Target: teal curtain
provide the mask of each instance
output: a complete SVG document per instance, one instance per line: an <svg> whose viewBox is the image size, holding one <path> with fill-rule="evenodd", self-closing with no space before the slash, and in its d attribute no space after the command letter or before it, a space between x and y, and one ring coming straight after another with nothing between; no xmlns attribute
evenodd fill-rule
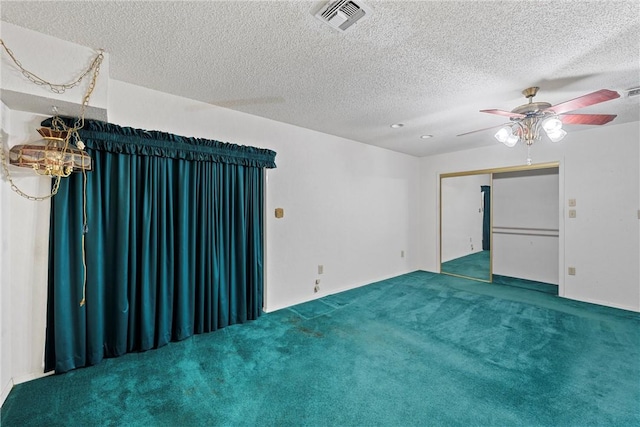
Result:
<svg viewBox="0 0 640 427"><path fill-rule="evenodd" d="M87 173L86 199L87 225L83 224L83 175L78 173L62 180L58 193L52 200L50 226L47 334L45 356L45 371L65 372L75 368L97 364L104 358L160 347L170 342L257 318L261 314L263 286L263 169L275 167L275 151L122 127L98 121L87 121L80 136L93 160L93 171ZM84 270L82 239L84 231L86 266L86 304L82 307Z"/></svg>
<svg viewBox="0 0 640 427"><path fill-rule="evenodd" d="M481 186L481 193L483 193L483 226L482 249L485 250L490 250L491 240L491 226L490 222L491 214L491 190L490 186Z"/></svg>

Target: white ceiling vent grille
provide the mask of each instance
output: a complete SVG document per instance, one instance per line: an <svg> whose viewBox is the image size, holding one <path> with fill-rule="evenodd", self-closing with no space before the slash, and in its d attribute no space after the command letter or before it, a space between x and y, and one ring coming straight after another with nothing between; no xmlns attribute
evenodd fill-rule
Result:
<svg viewBox="0 0 640 427"><path fill-rule="evenodd" d="M365 18L372 13L372 9L360 1L346 0L337 0L327 2L314 16L320 20L333 28L343 32L345 31L358 21Z"/></svg>

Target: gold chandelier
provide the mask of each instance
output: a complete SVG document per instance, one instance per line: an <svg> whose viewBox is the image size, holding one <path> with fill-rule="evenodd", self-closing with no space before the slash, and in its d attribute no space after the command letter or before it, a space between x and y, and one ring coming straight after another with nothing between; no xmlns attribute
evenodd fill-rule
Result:
<svg viewBox="0 0 640 427"><path fill-rule="evenodd" d="M43 138L30 144L21 145L17 145L11 148L9 158L11 164L16 166L32 168L37 174L42 175L56 177L68 177L73 172L86 171L90 171L92 167L91 157L84 151L69 144L70 134L68 131L60 131L45 127L38 129L38 131Z"/></svg>

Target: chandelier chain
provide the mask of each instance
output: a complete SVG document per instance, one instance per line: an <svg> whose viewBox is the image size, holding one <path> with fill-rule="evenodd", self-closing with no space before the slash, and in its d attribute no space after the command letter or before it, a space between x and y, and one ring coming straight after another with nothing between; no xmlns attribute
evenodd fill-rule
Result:
<svg viewBox="0 0 640 427"><path fill-rule="evenodd" d="M20 61L16 58L14 54L7 46L1 38L0 43L8 55L26 78L33 83L40 86L48 86L50 91L57 94L65 93L65 91L79 85L82 80L95 68L99 68L100 63L104 56L103 49L100 49L98 54L94 59L91 64L80 76L70 83L59 84L50 82L40 77L34 73L24 68Z"/></svg>
<svg viewBox="0 0 640 427"><path fill-rule="evenodd" d="M50 90L55 93L60 94L76 86L88 75L93 72L86 91L85 95L83 96L79 118L77 118L73 126L69 127L64 122L58 115L54 116L52 120L52 128L58 130L66 131L67 133L64 143L63 152L67 150L69 146L72 136L80 149L84 149L84 145L80 139L78 132L84 125L84 119L90 98L95 88L100 69L101 64L104 58L104 49L99 49L98 53L89 66L73 83L61 84L51 83L39 77L35 74L25 69L13 53L0 38L0 43L4 49L24 76L34 84L42 86L49 86ZM43 201L49 199L57 194L60 185L61 175L57 175L50 194L43 196L32 196L19 189L13 180L8 165L8 160L4 150L4 145L1 146L1 158L3 171L5 176L9 182L12 190L24 198L34 201Z"/></svg>
<svg viewBox="0 0 640 427"><path fill-rule="evenodd" d="M80 114L71 127L66 124L56 113L52 119L51 127L56 130L67 131L64 141L63 152L68 149L72 136L76 146L83 151L84 145L79 136L78 131L84 127L86 110L91 96L95 88L101 65L104 58L104 50L99 48L98 53L89 66L77 79L70 83L64 84L55 84L45 80L24 68L1 38L0 43L6 52L27 79L38 86L48 86L51 92L62 94L67 90L79 85L82 80L92 72L91 78L81 104ZM49 196L32 196L19 189L14 182L9 171L8 162L0 134L0 155L4 174L11 185L11 189L24 198L35 201L42 201L50 198L57 194L61 180L63 174L57 174ZM86 302L87 270L86 259L85 235L88 231L87 216L87 179L86 170L82 167L83 179L83 228L81 237L83 274L82 295L80 306L84 306Z"/></svg>

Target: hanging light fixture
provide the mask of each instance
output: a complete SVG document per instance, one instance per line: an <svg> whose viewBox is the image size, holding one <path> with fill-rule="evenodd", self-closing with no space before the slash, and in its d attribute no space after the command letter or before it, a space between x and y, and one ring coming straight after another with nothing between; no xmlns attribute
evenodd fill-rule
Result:
<svg viewBox="0 0 640 427"><path fill-rule="evenodd" d="M552 142L557 142L563 139L567 132L562 129L562 121L554 115L549 115L549 117L528 116L523 119L512 119L516 123L503 126L495 135L495 138L509 147L514 147L520 139L527 145L531 145L537 140L541 139L540 127Z"/></svg>
<svg viewBox="0 0 640 427"><path fill-rule="evenodd" d="M516 145L519 139L519 138L514 132L513 126L505 126L500 128L496 134L495 133L495 138L500 142L504 144L509 147L512 147Z"/></svg>
<svg viewBox="0 0 640 427"><path fill-rule="evenodd" d="M58 190L61 178L70 176L73 172L80 172L84 173L92 169L92 161L88 153L84 151L84 144L80 139L78 132L84 125L85 112L94 89L104 55L104 50L100 49L88 68L77 78L70 83L62 84L51 83L24 68L1 38L0 44L19 70L28 80L37 85L48 87L51 92L61 94L67 90L79 85L84 78L91 75L86 92L82 99L80 115L70 127L57 115L57 110L54 106L54 116L51 121L51 128L42 127L38 131L43 138L30 144L16 145L9 150L9 163L14 166L31 168L39 175L48 176L56 178L51 191L47 196L32 196L20 190L13 181L8 167L4 149L0 147L1 160L5 175L13 190L21 196L34 201L42 201L54 196Z"/></svg>
<svg viewBox="0 0 640 427"><path fill-rule="evenodd" d="M567 132L562 129L562 121L556 117L552 116L542 122L542 126L548 137L552 142L557 142L563 139Z"/></svg>
<svg viewBox="0 0 640 427"><path fill-rule="evenodd" d="M567 132L562 129L562 121L556 116L552 114L547 114L541 115L536 109L533 113L523 118L511 118L514 123L501 127L495 135L496 139L508 147L513 147L520 141L526 144L528 153L527 160L527 164L531 164L530 148L536 140L540 140L543 133L546 134L550 141L557 142L561 140L566 136Z"/></svg>
<svg viewBox="0 0 640 427"><path fill-rule="evenodd" d="M67 131L60 131L44 127L37 130L43 138L30 144L13 146L10 150L9 157L10 164L21 167L32 168L37 174L55 177L68 177L73 172L90 171L92 167L91 157L84 151L71 145L69 141L71 134Z"/></svg>
<svg viewBox="0 0 640 427"><path fill-rule="evenodd" d="M538 87L530 87L521 92L530 101L510 111L495 109L479 110L483 112L509 118L510 123L501 127L494 137L499 141L509 147L513 147L521 140L527 147L527 164L531 164L530 149L534 142L540 139L545 134L550 141L557 142L561 140L566 136L567 132L562 128L563 124L578 125L605 125L617 117L613 114L577 114L572 111L621 97L618 92L606 89L602 89L555 105L545 102L534 102L533 100L539 89ZM463 133L457 136L462 136L491 129L494 127Z"/></svg>
<svg viewBox="0 0 640 427"><path fill-rule="evenodd" d="M533 102L533 98L538 90L537 86L522 91L529 102L516 108L509 113L504 114L509 116L512 123L501 127L495 135L496 139L504 144L508 147L514 147L520 141L526 144L529 154L530 148L534 142L540 140L544 133L553 142L557 142L563 139L567 132L562 129L563 123L555 113L550 110L551 104L544 102ZM527 164L531 164L531 156L527 155Z"/></svg>

